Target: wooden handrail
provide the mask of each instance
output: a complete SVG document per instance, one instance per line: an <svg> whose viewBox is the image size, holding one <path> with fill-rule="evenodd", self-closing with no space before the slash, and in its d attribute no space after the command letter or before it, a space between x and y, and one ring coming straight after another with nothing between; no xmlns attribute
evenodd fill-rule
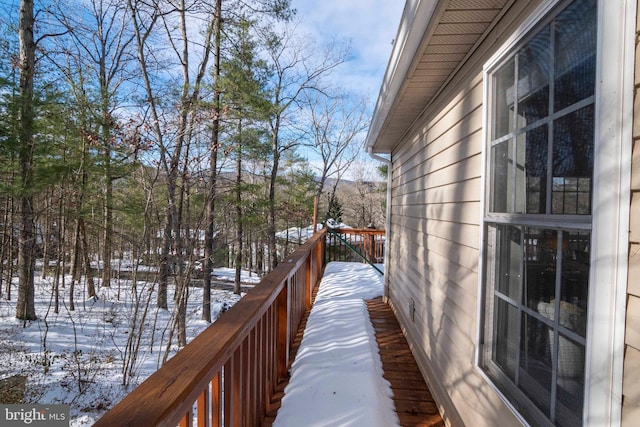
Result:
<svg viewBox="0 0 640 427"><path fill-rule="evenodd" d="M312 291L321 278L325 258L326 230L321 230L282 262L236 304L96 422L96 427L129 426L220 426L245 426L259 425L267 413L278 382L285 378L290 365L290 347L304 312L310 307Z"/></svg>
<svg viewBox="0 0 640 427"><path fill-rule="evenodd" d="M367 262L374 264L381 264L384 260L385 230L362 228L334 228L327 236L327 248L326 255L327 261ZM337 232L343 238L341 239L332 234Z"/></svg>

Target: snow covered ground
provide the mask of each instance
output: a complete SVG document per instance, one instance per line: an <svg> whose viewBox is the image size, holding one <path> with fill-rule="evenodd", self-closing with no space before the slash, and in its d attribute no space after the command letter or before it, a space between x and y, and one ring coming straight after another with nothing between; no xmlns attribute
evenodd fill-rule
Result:
<svg viewBox="0 0 640 427"><path fill-rule="evenodd" d="M383 292L383 281L379 273L367 264L340 262L332 262L327 265L316 299L311 311L300 348L291 369L291 377L274 425L279 427L302 426L349 426L386 427L399 425L389 383L382 378L383 371L374 331L370 321L365 300L381 296Z"/></svg>
<svg viewBox="0 0 640 427"><path fill-rule="evenodd" d="M26 403L67 404L71 406L71 426L91 425L108 409L113 406L161 365L169 340L173 311L173 287L169 289L169 310L155 309L156 287L146 282L141 282L133 289L130 281L115 281L110 288L98 286L98 299L87 299L83 285L76 285L74 296L76 306L74 312L69 309L69 280L67 276L65 288L60 287L59 313L53 313L52 279L36 279L36 309L38 320L26 323L15 318L17 294L17 280L13 285L11 301L7 301L5 288L0 299L0 380L17 374L27 377ZM189 290L189 301L187 309L187 341L191 340L209 325L201 319L202 288L192 286ZM216 318L220 311L233 305L241 297L229 291L213 289L212 294L212 319ZM233 280L234 269L215 269L213 276L220 280ZM127 363L130 367L130 386L123 387L123 367ZM257 283L260 279L255 275L250 276L243 272L242 281L246 284ZM169 348L169 356L174 355L178 348L175 335Z"/></svg>
<svg viewBox="0 0 640 427"><path fill-rule="evenodd" d="M155 309L156 294L154 285L142 282L133 290L130 282L122 281L109 288L99 287L99 299L83 299L84 286L75 286L76 311L68 310L68 286L61 290L60 313L55 314L51 305L52 285L51 280L38 280L36 286L36 309L39 320L25 323L15 318L17 286L14 282L13 301L0 298L0 379L15 375L27 376L26 402L30 403L51 404L66 404L71 406L71 427L91 425L107 410L113 406L161 365L167 346L173 310L170 288L169 310ZM382 368L374 333L368 314L365 300L382 295L383 283L381 276L367 264L334 262L327 266L297 357L292 367L292 375L276 420L276 426L398 426L389 384L382 376ZM187 313L187 333L189 341L209 325L201 319L201 288L193 287L190 291ZM216 318L223 306L231 306L241 298L228 291L212 290L212 318ZM132 364L132 379L129 387L122 387L124 363ZM233 269L217 269L213 274L219 279L233 279ZM137 342L140 346L135 361L127 346ZM243 283L258 283L259 277L243 274ZM177 351L174 336L169 355Z"/></svg>

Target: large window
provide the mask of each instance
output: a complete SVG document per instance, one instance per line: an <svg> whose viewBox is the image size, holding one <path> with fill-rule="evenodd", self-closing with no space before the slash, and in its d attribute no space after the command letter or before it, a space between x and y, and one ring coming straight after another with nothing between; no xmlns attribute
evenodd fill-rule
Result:
<svg viewBox="0 0 640 427"><path fill-rule="evenodd" d="M595 93L597 16L595 0L576 0L562 3L513 50L487 72L489 96L488 169L485 216L484 319L481 367L520 413L533 424L581 425L583 416L585 379L585 358L589 287L594 154Z"/></svg>

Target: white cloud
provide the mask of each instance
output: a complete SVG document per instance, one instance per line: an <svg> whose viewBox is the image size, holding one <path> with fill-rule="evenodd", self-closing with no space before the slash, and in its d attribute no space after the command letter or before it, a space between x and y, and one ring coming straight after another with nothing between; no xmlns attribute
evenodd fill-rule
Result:
<svg viewBox="0 0 640 427"><path fill-rule="evenodd" d="M343 87L355 90L368 96L374 101L379 91L402 13L404 2L399 0L325 0L321 2L309 0L293 0L292 4L298 11L302 27L319 41L332 39L347 40L351 43L351 57L336 73L337 82Z"/></svg>

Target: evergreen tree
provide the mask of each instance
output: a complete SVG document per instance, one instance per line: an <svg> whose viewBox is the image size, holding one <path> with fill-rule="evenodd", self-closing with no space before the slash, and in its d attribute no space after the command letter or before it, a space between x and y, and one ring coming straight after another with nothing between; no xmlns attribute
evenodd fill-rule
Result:
<svg viewBox="0 0 640 427"><path fill-rule="evenodd" d="M332 219L338 224L342 222L343 211L342 206L337 196L331 197L328 194L328 208L326 216L326 219Z"/></svg>
<svg viewBox="0 0 640 427"><path fill-rule="evenodd" d="M222 65L222 73L219 85L222 96L223 107L227 113L224 119L228 122L229 141L232 145L231 150L234 154L236 160L235 197L236 230L235 241L235 269L234 292L240 294L240 272L243 264L244 224L244 193L248 189L243 179L243 157L248 154L260 152L265 140L261 136L266 134L264 125L269 105L264 92L266 71L266 64L257 56L257 45L251 33L254 22L245 16L241 16L233 28L235 42L232 46L231 55Z"/></svg>

